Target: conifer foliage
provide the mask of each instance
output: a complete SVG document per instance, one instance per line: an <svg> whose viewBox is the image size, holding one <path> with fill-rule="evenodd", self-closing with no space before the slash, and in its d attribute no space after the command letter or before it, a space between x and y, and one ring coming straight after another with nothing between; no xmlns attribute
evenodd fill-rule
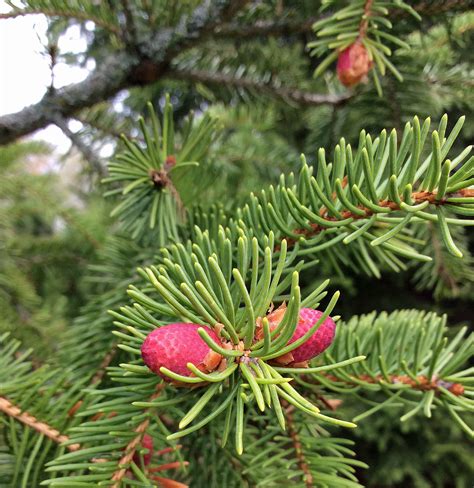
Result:
<svg viewBox="0 0 474 488"><path fill-rule="evenodd" d="M411 34L424 19L441 14L427 1L418 9L403 1L297 2L194 1L110 2L31 0L13 4L6 18L42 12L50 17L52 29L64 28L63 22L93 22L95 32L87 55L98 60L97 68L83 83L49 91L38 105L0 119L0 141L7 142L52 122L62 127L90 163L90 148L104 137L116 147L102 182L115 224L89 270L90 297L58 343L57 350L43 364L15 338L14 328L0 336L0 485L12 487L255 487L360 487L370 468L357 454L350 432L388 410L402 424L412 419L447 417L467 440L474 436L468 417L474 408L473 336L464 325L453 333L448 316L429 311L403 308L390 313L380 310L346 319L339 314L340 298L347 292L344 274L371 281L413 269L418 288L433 290L436 297L452 295L457 278L468 295L473 265L466 230L474 225L474 158L462 135L465 117L403 115L399 107L393 126L369 118L367 128L314 148L315 152L291 161L291 168L277 177L249 175L259 181L259 189L240 198L225 162L235 161L235 144L243 153L256 142L249 159L272 156L293 159L297 142L283 146L284 132L265 140L265 125L276 125L279 115L303 111L306 121L318 119L315 134L324 129L323 113L333 109L333 132L339 110L356 113L367 99L385 109L386 91L402 85L403 77L392 57L411 56ZM128 119L106 99L127 88ZM287 77L284 67L303 55L297 41L302 34L310 55ZM452 2L466 24L473 21L462 2ZM76 134L68 129L67 118L80 120L84 128ZM442 268L449 284L434 283L432 277ZM459 87L453 82L452 103L457 104ZM262 58L253 60L257 37ZM248 42L248 52L236 52L240 43ZM403 19L402 29L390 18ZM282 48L273 41L282 36ZM247 122L253 130L240 130Z"/></svg>

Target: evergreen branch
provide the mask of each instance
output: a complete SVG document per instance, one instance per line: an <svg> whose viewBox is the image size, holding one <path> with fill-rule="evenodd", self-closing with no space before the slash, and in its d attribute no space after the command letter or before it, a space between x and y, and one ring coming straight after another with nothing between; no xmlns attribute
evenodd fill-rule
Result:
<svg viewBox="0 0 474 488"><path fill-rule="evenodd" d="M0 144L5 144L50 124L58 117L67 118L79 110L110 98L123 89L139 85L145 85L155 82L163 76L172 60L180 53L196 44L212 32L216 26L232 17L234 13L246 4L248 0L216 0L212 3L206 2L196 8L186 21L184 17L175 29L162 29L140 46L140 55L126 51L119 51L105 58L91 74L83 81L46 94L39 102L16 113L0 117Z"/></svg>
<svg viewBox="0 0 474 488"><path fill-rule="evenodd" d="M364 13L361 19L360 25L359 28L359 39L363 39L366 36L367 30L369 26L369 18L372 14L372 5L374 0L366 0L365 2L364 9Z"/></svg>
<svg viewBox="0 0 474 488"><path fill-rule="evenodd" d="M408 406L408 411L401 417L402 421L417 413L423 405L424 416L431 417L432 408L444 408L448 403L461 413L472 411L474 407L470 399L473 368L464 369L471 357L474 336L466 334L467 328L463 327L454 337L447 339L446 318L414 310L402 310L388 314L384 312L354 317L345 324L339 324L338 333L331 349L324 353L326 357L322 364L335 363L362 350L372 350L366 361L335 370L329 374L324 371L325 367L309 369L307 374L300 375L301 370L296 371L295 380L318 395L321 388L346 395L354 395L363 406L364 402L373 407L354 418L354 422L373 414L395 399L398 407ZM288 374L289 368L276 368L283 374Z"/></svg>
<svg viewBox="0 0 474 488"><path fill-rule="evenodd" d="M81 389L88 378L82 378L71 384L71 376L68 370L54 369L44 366L34 369L32 363L27 360L32 350L16 353L22 344L15 340L8 340L8 333L0 337L2 365L0 369L0 412L13 419L9 423L2 421L6 427L3 431L4 437L17 461L11 473L7 473L10 486L16 486L21 475L24 486L38 486L38 481L44 479L44 471L39 471L48 462L66 448L69 456L80 452L81 443L74 441L64 434L71 422L71 416L67 414L81 395ZM30 470L33 458L37 463L38 469ZM37 453L41 447L41 455Z"/></svg>
<svg viewBox="0 0 474 488"><path fill-rule="evenodd" d="M74 452L61 455L51 462L48 471L60 471L62 476L49 478L44 484L55 486L66 486L78 473L85 472L76 479L86 486L95 487L98 479L115 487L131 484L134 479L144 481L157 481L165 486L174 486L184 488L184 484L172 485L173 481L167 478L162 478L153 474L159 471L176 468L178 464L174 462L164 463L157 467L149 466L153 458L174 451L180 456L177 450L179 446L157 450L153 449L154 440L158 439L165 444L163 433L167 431L165 418L160 416L153 417L160 425L159 430L150 425L152 410L162 403L169 404L169 398L157 399L164 391L165 383L128 373L124 374L117 368L110 368L111 379L125 384L123 386L101 389L87 389L87 407L75 416L79 419L82 418L86 421L70 429L74 433L70 443L81 442L81 448ZM143 448L148 449L148 454L142 456L139 451ZM137 409L138 403L145 407L139 413ZM181 461L180 465L188 464Z"/></svg>
<svg viewBox="0 0 474 488"><path fill-rule="evenodd" d="M346 86L352 86L357 84L366 77L375 62L375 67L383 77L387 68L402 82L402 75L388 59L393 52L385 45L389 41L406 50L410 49L410 45L389 33L393 26L388 17L391 12L387 7L398 9L410 14L418 20L422 20L420 16L409 4L401 0L390 4L383 3L376 0L356 0L333 13L330 17L319 20L312 26L319 40L308 43L308 47L312 49L311 54L324 57L315 70L315 76L321 75L334 60L338 59L338 75L342 83ZM381 97L381 90L380 83L375 71L373 71L375 84L378 92ZM332 2L338 8L338 2ZM358 57L358 62L353 61ZM375 10L376 16L372 15Z"/></svg>
<svg viewBox="0 0 474 488"><path fill-rule="evenodd" d="M372 376L365 374L354 376L348 373L347 378L341 378L330 374L320 373L324 378L332 382L337 383L341 382L347 385L356 386L362 383L385 385L390 384L394 385L401 384L406 385L414 390L423 391L431 391L440 392L442 387L446 389L456 396L462 396L465 390L463 385L460 383L446 381L434 376L430 379L424 375L415 376L411 377L406 375L386 375L388 376L378 375Z"/></svg>
<svg viewBox="0 0 474 488"><path fill-rule="evenodd" d="M306 420L298 409L292 410L290 414L293 428L291 435L289 429L282 434L270 416L261 415L256 418L246 432L245 443L250 449L239 458L239 463L234 470L249 478L249 486L276 486L321 487L325 486L330 487L362 488L354 474L353 466L367 469L367 465L351 458L356 454L350 449L354 442L332 436L319 425Z"/></svg>
<svg viewBox="0 0 474 488"><path fill-rule="evenodd" d="M162 127L150 102L148 106L152 128L146 128L144 118L139 119L146 146L146 151L137 140L130 141L122 135L127 149L109 164L110 176L102 180L103 183L127 183L122 189L116 187L104 195L111 196L120 193L126 197L112 212L112 216L118 216L125 230L129 230L134 239L141 239L145 234L148 240L154 240L161 248L171 239L176 239L178 235L178 224L185 221L185 205L202 196L205 184L213 177L211 169L199 166L216 136L217 120L206 115L195 125L192 113L188 120L186 134L178 146L176 140L173 117L173 108L167 95L163 117Z"/></svg>
<svg viewBox="0 0 474 488"><path fill-rule="evenodd" d="M415 204L422 204L426 202L436 207L449 204L449 198L474 198L474 189L461 189L461 190L447 194L442 198L438 200L436 192L429 192L425 191L412 193L411 198ZM342 212L340 221L347 219L359 220L368 218L378 213L379 211L359 205L356 207L364 213L355 213L348 210ZM316 224L310 223L311 229L305 228L298 228L293 230L294 233L307 239L315 236L321 232L329 228L323 224ZM383 209L386 208L392 211L403 210L399 203L386 199L377 202L376 205ZM328 210L323 208L321 214L321 218L329 223L338 222L338 219L328 216ZM294 238L287 238L289 246L295 245L298 239Z"/></svg>
<svg viewBox="0 0 474 488"><path fill-rule="evenodd" d="M311 472L308 464L305 458L302 443L301 443L297 428L296 428L293 416L294 407L290 405L285 410L285 415L288 429L288 433L293 443L299 467L302 471L306 488L313 488L313 476Z"/></svg>
<svg viewBox="0 0 474 488"><path fill-rule="evenodd" d="M45 436L59 444L69 441L69 437L61 433L57 430L46 423L39 420L34 416L25 411L23 411L8 399L4 397L0 396L0 411L13 418L36 431L40 434ZM79 444L68 444L67 449L72 452L76 451L81 448Z"/></svg>
<svg viewBox="0 0 474 488"><path fill-rule="evenodd" d="M196 82L213 85L223 85L235 88L242 88L262 93L287 102L293 102L303 106L337 105L341 105L347 102L353 96L349 94L338 95L330 94L319 94L305 91L292 87L285 87L272 83L257 81L248 78L240 77L240 78L225 74L198 70L189 70L181 68L172 68L165 74L171 78L186 81Z"/></svg>
<svg viewBox="0 0 474 488"><path fill-rule="evenodd" d="M422 127L416 116L412 124L406 123L399 150L395 129L388 138L385 130L374 140L363 131L356 152L342 138L334 152L334 162L327 163L324 149L319 150L317 163L311 167L304 161L299 175L281 176L279 184L250 197L248 203L237 212L238 226L255 235L259 240L271 229L276 229L276 242L285 238L290 246L298 246L297 252L303 255L324 253L333 262L340 259L345 266L357 263L354 267L376 276L381 276L376 261L397 271L406 267L394 254L422 261L431 261L431 257L420 254L411 244L419 244L408 235L409 224L437 222L446 248L453 256L460 257L461 253L447 229L451 225L473 226L474 220L445 217L444 207L462 216L470 216L474 190L470 176L474 159L468 157L473 147L469 146L451 161L446 158L462 126L464 117L458 121L448 136L446 132L447 117L443 117L438 130L433 131L431 152L421 161L421 155L429 133L430 119L425 120ZM427 207L435 209L436 213L426 212ZM348 245L354 242L353 250ZM439 143L441 135L443 143Z"/></svg>

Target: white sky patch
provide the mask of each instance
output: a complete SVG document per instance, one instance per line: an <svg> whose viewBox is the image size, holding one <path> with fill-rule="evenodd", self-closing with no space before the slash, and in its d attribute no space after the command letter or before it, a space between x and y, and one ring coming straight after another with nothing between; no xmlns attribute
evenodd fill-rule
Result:
<svg viewBox="0 0 474 488"><path fill-rule="evenodd" d="M44 15L28 15L6 20L0 20L0 116L17 112L27 106L38 102L44 95L51 82L50 59L46 52L47 41L46 37L47 21ZM59 62L54 69L54 86L58 88L79 82L86 78L89 70L84 68L68 66ZM36 132L33 138L45 140L57 148L58 152L63 154L70 148L70 141L57 126L51 125L45 129ZM68 52L75 53L84 52L87 46L85 39L81 38L78 26L71 26L60 40L59 46L61 54ZM7 12L11 9L0 0L0 12Z"/></svg>

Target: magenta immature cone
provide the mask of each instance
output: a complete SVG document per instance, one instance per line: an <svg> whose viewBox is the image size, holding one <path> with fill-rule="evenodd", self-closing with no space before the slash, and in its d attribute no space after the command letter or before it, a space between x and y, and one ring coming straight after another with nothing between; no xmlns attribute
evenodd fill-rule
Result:
<svg viewBox="0 0 474 488"><path fill-rule="evenodd" d="M324 321L308 340L291 352L293 359L296 363L307 361L317 356L326 350L332 343L335 335L336 323L328 316ZM287 344L291 344L304 335L322 316L323 312L307 308L301 308L298 325L293 336Z"/></svg>
<svg viewBox="0 0 474 488"><path fill-rule="evenodd" d="M203 327L211 338L219 345L221 342L213 330L197 324L185 323L174 323L156 329L147 336L141 348L142 357L145 363L152 371L161 376L166 380L171 380L160 372L160 368L165 367L175 373L185 376L190 376L191 372L187 367L187 363L191 363L200 369L207 372L216 369L219 364L222 357L210 349L203 339L198 335L198 329Z"/></svg>
<svg viewBox="0 0 474 488"><path fill-rule="evenodd" d="M313 334L302 344L290 352L276 358L275 361L281 364L290 364L303 363L310 360L323 352L332 344L335 335L336 323L328 316ZM287 345L291 344L303 336L316 324L323 314L321 311L303 307L300 311L298 324L292 338L288 341ZM267 315L270 327L270 330L274 330L279 324L283 318L286 312L286 307L283 303L278 309ZM261 324L257 331L257 339L263 339L263 332Z"/></svg>
<svg viewBox="0 0 474 488"><path fill-rule="evenodd" d="M341 83L346 86L352 86L357 84L364 79L372 67L373 63L366 48L362 43L357 41L342 51L339 55L337 63L337 74Z"/></svg>

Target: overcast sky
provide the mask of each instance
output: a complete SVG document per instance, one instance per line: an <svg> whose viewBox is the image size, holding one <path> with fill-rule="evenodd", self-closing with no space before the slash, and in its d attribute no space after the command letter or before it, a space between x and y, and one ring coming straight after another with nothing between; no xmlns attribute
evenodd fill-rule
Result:
<svg viewBox="0 0 474 488"><path fill-rule="evenodd" d="M44 15L32 15L5 20L0 20L0 115L17 112L26 106L37 102L41 99L51 82L50 61L45 52L46 39L45 34L47 24ZM55 88L83 80L88 75L85 69L69 67L60 63L55 68ZM69 141L56 126L52 126L35 134L35 138L42 138L58 147L59 152L65 152L69 146ZM67 51L77 52L85 49L84 41L80 39L78 28L70 28L61 43L60 48L62 52ZM0 12L5 12L10 9L0 0Z"/></svg>

